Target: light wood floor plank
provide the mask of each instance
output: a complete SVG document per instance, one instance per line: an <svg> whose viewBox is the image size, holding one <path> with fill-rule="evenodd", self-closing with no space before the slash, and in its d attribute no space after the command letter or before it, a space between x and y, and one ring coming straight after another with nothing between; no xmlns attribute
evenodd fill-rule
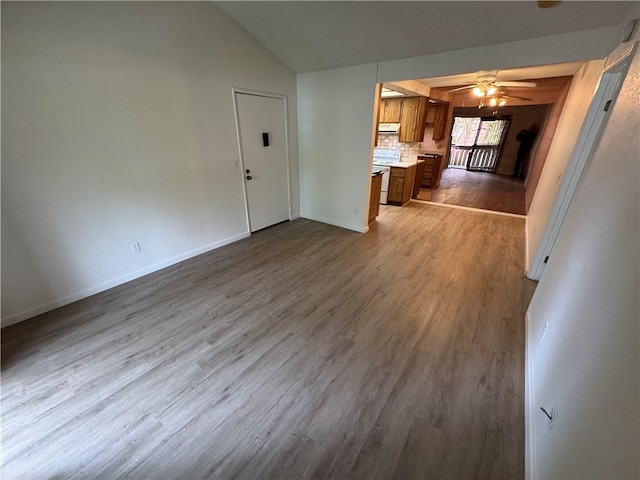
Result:
<svg viewBox="0 0 640 480"><path fill-rule="evenodd" d="M463 169L445 168L443 172L439 187L434 189L421 189L417 198L437 203L461 206L522 215L526 215L525 198L525 191L523 179L490 173L469 171Z"/></svg>
<svg viewBox="0 0 640 480"><path fill-rule="evenodd" d="M524 473L524 314L535 284L523 278L523 219L412 203L403 208L382 206L378 221L366 235L302 219L265 229L249 238L2 330L2 478L522 478Z"/></svg>

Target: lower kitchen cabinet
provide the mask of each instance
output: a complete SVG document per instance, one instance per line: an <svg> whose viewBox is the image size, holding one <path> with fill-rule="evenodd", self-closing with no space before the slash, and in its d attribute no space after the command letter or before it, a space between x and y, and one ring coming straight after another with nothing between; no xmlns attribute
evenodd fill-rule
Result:
<svg viewBox="0 0 640 480"><path fill-rule="evenodd" d="M421 180L421 188L438 188L439 182L438 172L439 173L442 156L440 155L426 154L428 155L422 155L417 158L420 160L424 160L425 162Z"/></svg>
<svg viewBox="0 0 640 480"><path fill-rule="evenodd" d="M387 202L388 200L388 204L397 205L402 205L408 202L411 198L415 179L416 169L416 164L403 168L405 167L391 167Z"/></svg>
<svg viewBox="0 0 640 480"><path fill-rule="evenodd" d="M422 180L425 164L425 160L418 159L416 166L416 171L413 189L412 198L418 198L420 191Z"/></svg>
<svg viewBox="0 0 640 480"><path fill-rule="evenodd" d="M368 224L374 222L379 213L380 205L381 190L383 178L382 174L372 175L371 188L369 209L368 220Z"/></svg>

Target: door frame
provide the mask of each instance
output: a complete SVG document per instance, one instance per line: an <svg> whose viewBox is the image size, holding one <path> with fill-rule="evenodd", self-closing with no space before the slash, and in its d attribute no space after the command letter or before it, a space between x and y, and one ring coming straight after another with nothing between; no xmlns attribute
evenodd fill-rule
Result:
<svg viewBox="0 0 640 480"><path fill-rule="evenodd" d="M247 230L250 235L252 235L250 222L248 196L245 178L245 174L244 157L242 149L240 127L239 112L237 98L237 94L242 94L261 97L280 99L283 100L283 111L285 126L285 146L287 185L288 219L292 220L291 178L290 167L289 125L288 116L288 97L285 95L265 92L236 87L232 87L232 94L237 141L239 156L239 169L241 176L245 209L245 214Z"/></svg>
<svg viewBox="0 0 640 480"><path fill-rule="evenodd" d="M635 42L622 56L604 70L586 115L553 205L551 213L538 247L533 257L531 264L525 274L527 278L534 280L540 280L564 222L568 209L576 191L583 173L596 149L610 113L613 108L637 47ZM610 102L609 107L605 112L606 102Z"/></svg>

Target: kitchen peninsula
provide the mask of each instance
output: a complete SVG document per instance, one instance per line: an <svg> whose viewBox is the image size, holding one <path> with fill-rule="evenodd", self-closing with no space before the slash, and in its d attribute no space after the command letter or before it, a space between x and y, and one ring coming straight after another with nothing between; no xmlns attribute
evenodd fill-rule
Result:
<svg viewBox="0 0 640 480"><path fill-rule="evenodd" d="M409 162L397 162L389 165L391 167L387 202L392 205L403 205L410 201L413 193L417 166L417 161Z"/></svg>

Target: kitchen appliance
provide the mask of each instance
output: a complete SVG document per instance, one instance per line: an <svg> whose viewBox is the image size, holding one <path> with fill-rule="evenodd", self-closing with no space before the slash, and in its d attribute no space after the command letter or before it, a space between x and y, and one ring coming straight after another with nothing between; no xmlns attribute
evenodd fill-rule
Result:
<svg viewBox="0 0 640 480"><path fill-rule="evenodd" d="M383 175L380 202L382 204L387 204L391 165L400 161L401 155L401 150L395 150L385 149L379 148L375 148L373 158L373 170L381 170Z"/></svg>
<svg viewBox="0 0 640 480"><path fill-rule="evenodd" d="M400 127L400 123L379 123L378 128L378 133L389 134L398 134Z"/></svg>

